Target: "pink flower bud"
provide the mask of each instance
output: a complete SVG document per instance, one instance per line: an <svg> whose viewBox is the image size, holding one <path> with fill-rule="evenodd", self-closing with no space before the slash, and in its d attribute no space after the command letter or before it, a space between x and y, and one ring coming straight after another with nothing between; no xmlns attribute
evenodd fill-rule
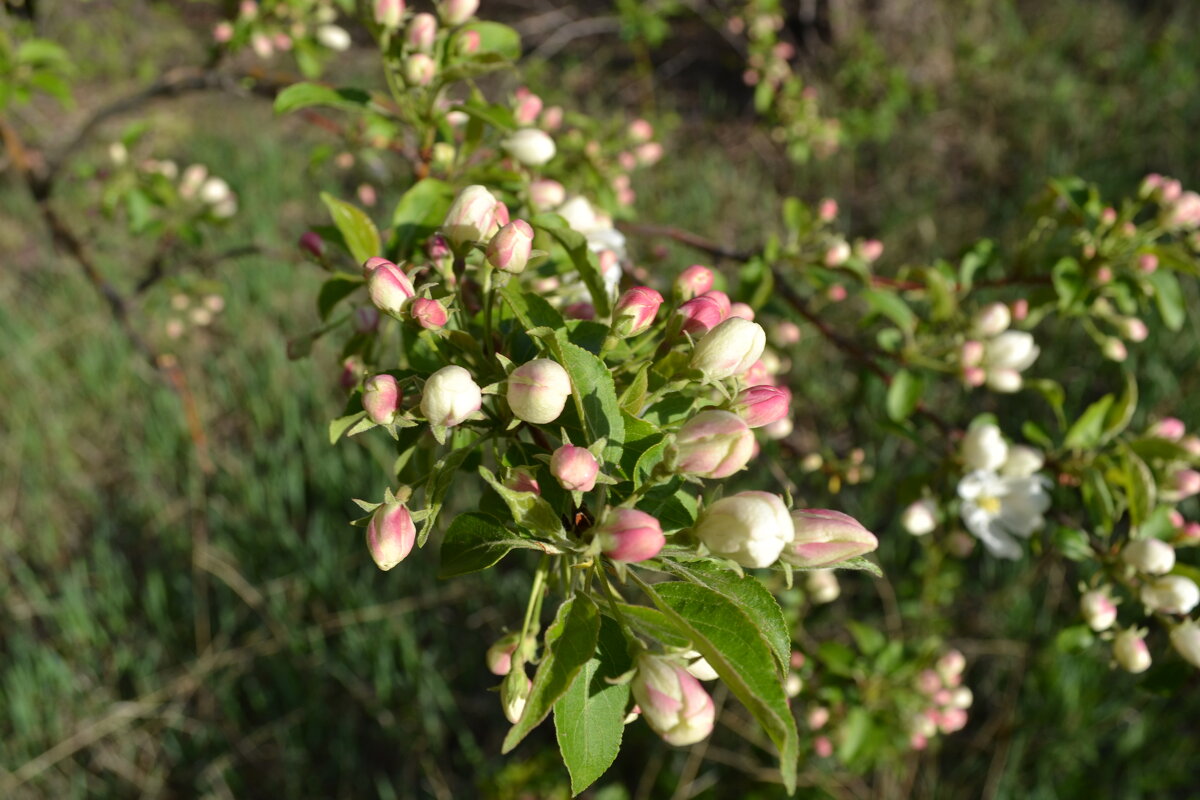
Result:
<svg viewBox="0 0 1200 800"><path fill-rule="evenodd" d="M1139 571L1151 575L1162 575L1171 571L1174 567L1176 558L1174 550L1169 544L1158 539L1142 539L1129 542L1121 552L1121 557L1125 562Z"/></svg>
<svg viewBox="0 0 1200 800"><path fill-rule="evenodd" d="M631 685L632 693L642 712L642 716L654 731L668 743L677 746L691 745L710 735L714 723L715 711L712 699L705 691L699 681L675 660L643 653L637 659L637 671Z"/></svg>
<svg viewBox="0 0 1200 800"><path fill-rule="evenodd" d="M982 342L975 340L969 340L963 343L960 352L960 363L965 367L977 366L982 362L985 349Z"/></svg>
<svg viewBox="0 0 1200 800"><path fill-rule="evenodd" d="M510 489L517 492L528 492L540 495L540 486L529 471L524 469L517 469L510 476L504 485Z"/></svg>
<svg viewBox="0 0 1200 800"><path fill-rule="evenodd" d="M415 294L412 282L399 267L389 262L380 265L371 271L368 280L368 291L372 303L382 311L395 315L401 314Z"/></svg>
<svg viewBox="0 0 1200 800"><path fill-rule="evenodd" d="M1156 437L1168 440L1168 441L1177 442L1182 439L1186 432L1186 427L1182 420L1172 417L1167 417L1154 424L1150 429L1149 434Z"/></svg>
<svg viewBox="0 0 1200 800"><path fill-rule="evenodd" d="M1179 499L1184 499L1200 493L1200 473L1195 470L1187 469L1182 469L1176 471L1171 477L1171 482L1175 496Z"/></svg>
<svg viewBox="0 0 1200 800"><path fill-rule="evenodd" d="M459 25L470 19L475 13L479 6L479 0L441 0L438 5L439 14L447 25Z"/></svg>
<svg viewBox="0 0 1200 800"><path fill-rule="evenodd" d="M1140 271L1146 274L1150 274L1156 271L1158 267L1158 259L1156 255L1152 254L1143 254L1138 257L1137 267Z"/></svg>
<svg viewBox="0 0 1200 800"><path fill-rule="evenodd" d="M884 246L882 242L877 239L870 239L862 242L860 249L861 257L869 263L873 263L881 257L884 251Z"/></svg>
<svg viewBox="0 0 1200 800"><path fill-rule="evenodd" d="M756 323L735 317L726 319L707 333L696 343L690 363L691 367L703 373L706 381L716 381L742 374L761 357L765 349L766 335L762 327Z"/></svg>
<svg viewBox="0 0 1200 800"><path fill-rule="evenodd" d="M487 235L490 238L494 237L502 228L510 223L510 216L508 208L503 202L498 201L494 207L493 226Z"/></svg>
<svg viewBox="0 0 1200 800"><path fill-rule="evenodd" d="M254 33L251 38L251 46L256 55L260 58L267 59L271 57L274 52L274 48L270 38L266 35L262 33Z"/></svg>
<svg viewBox="0 0 1200 800"><path fill-rule="evenodd" d="M1180 440L1180 444L1191 456L1200 456L1200 437L1189 435Z"/></svg>
<svg viewBox="0 0 1200 800"><path fill-rule="evenodd" d="M689 300L704 294L712 289L715 278L713 271L708 267L700 265L693 265L684 270L676 279L673 285L675 295L682 300Z"/></svg>
<svg viewBox="0 0 1200 800"><path fill-rule="evenodd" d="M693 528L693 535L705 545L711 553L731 559L744 567L763 568L775 563L794 537L794 523L780 496L760 491L746 491L718 500L704 509Z"/></svg>
<svg viewBox="0 0 1200 800"><path fill-rule="evenodd" d="M656 556L665 544L665 538L658 520L649 514L635 509L619 508L610 511L595 533L604 554L612 560L633 563L643 561Z"/></svg>
<svg viewBox="0 0 1200 800"><path fill-rule="evenodd" d="M1184 543L1195 543L1200 540L1200 522L1187 522L1179 532L1180 537L1184 540Z"/></svg>
<svg viewBox="0 0 1200 800"><path fill-rule="evenodd" d="M925 736L918 733L914 733L910 735L909 742L909 746L911 750L920 751L926 749L928 745L928 738Z"/></svg>
<svg viewBox="0 0 1200 800"><path fill-rule="evenodd" d="M518 125L532 125L541 113L543 108L543 102L539 96L524 88L518 91L518 97L514 117Z"/></svg>
<svg viewBox="0 0 1200 800"><path fill-rule="evenodd" d="M436 261L447 257L451 255L450 249L445 239L439 235L434 235L427 240L426 247L426 252L429 258Z"/></svg>
<svg viewBox="0 0 1200 800"><path fill-rule="evenodd" d="M437 74L437 66L432 57L424 53L419 52L409 55L404 65L404 74L405 80L409 86L422 87L429 85Z"/></svg>
<svg viewBox="0 0 1200 800"><path fill-rule="evenodd" d="M1101 224L1111 225L1117 220L1117 213L1115 209L1111 207L1107 207L1102 210L1100 217Z"/></svg>
<svg viewBox="0 0 1200 800"><path fill-rule="evenodd" d="M494 675L505 676L511 671L512 657L517 648L520 638L520 633L513 633L503 637L495 642L486 652L486 660L489 671Z"/></svg>
<svg viewBox="0 0 1200 800"><path fill-rule="evenodd" d="M542 115L542 126L545 130L554 131L561 127L564 114L563 109L559 106L553 106L546 109Z"/></svg>
<svg viewBox="0 0 1200 800"><path fill-rule="evenodd" d="M1095 277L1095 282L1099 285L1103 286L1111 282L1113 278L1113 273L1111 268L1107 266L1102 266L1097 269Z"/></svg>
<svg viewBox="0 0 1200 800"><path fill-rule="evenodd" d="M569 375L563 367L551 359L539 358L517 367L508 378L507 399L514 416L526 422L537 424L545 424L557 419L563 410L572 390Z"/></svg>
<svg viewBox="0 0 1200 800"><path fill-rule="evenodd" d="M965 726L969 716L965 710L957 708L950 708L942 711L939 716L938 727L939 731L945 734L956 732L960 730Z"/></svg>
<svg viewBox="0 0 1200 800"><path fill-rule="evenodd" d="M1134 317L1131 317L1121 320L1118 326L1120 332L1123 337L1133 342L1142 342L1149 336L1149 330L1146 324L1141 319Z"/></svg>
<svg viewBox="0 0 1200 800"><path fill-rule="evenodd" d="M523 220L518 219L504 225L488 244L486 255L488 262L498 270L514 274L523 272L528 263L532 247L534 232L531 226Z"/></svg>
<svg viewBox="0 0 1200 800"><path fill-rule="evenodd" d="M213 29L213 37L214 41L220 44L229 42L233 37L234 33L234 29L231 23L227 21L223 21L216 24Z"/></svg>
<svg viewBox="0 0 1200 800"><path fill-rule="evenodd" d="M938 658L935 667L937 672L941 679L949 683L962 674L965 668L966 664L965 658L961 652L957 650L949 650Z"/></svg>
<svg viewBox="0 0 1200 800"><path fill-rule="evenodd" d="M830 712L828 708L821 706L815 706L809 710L806 716L806 721L810 730L818 730L824 727L830 719Z"/></svg>
<svg viewBox="0 0 1200 800"><path fill-rule="evenodd" d="M562 205L566 198L565 190L562 184L557 181L549 179L541 179L531 183L529 189L530 203L539 209L546 210L552 209Z"/></svg>
<svg viewBox="0 0 1200 800"><path fill-rule="evenodd" d="M774 386L778 383L775 378L771 373L764 360L759 359L746 370L741 376L741 380L747 387L764 386Z"/></svg>
<svg viewBox="0 0 1200 800"><path fill-rule="evenodd" d="M974 316L972 320L972 327L980 335L986 337L995 337L1007 330L1011 323L1011 312L1008 306L1002 303L996 302L987 305L980 309Z"/></svg>
<svg viewBox="0 0 1200 800"><path fill-rule="evenodd" d="M409 314L421 327L431 330L436 330L444 327L448 319L448 314L445 308L436 300L420 297L412 300L409 309Z"/></svg>
<svg viewBox="0 0 1200 800"><path fill-rule="evenodd" d="M1104 357L1115 362L1122 362L1127 359L1128 353L1126 345L1119 339L1115 337L1106 337L1102 345L1101 350Z"/></svg>
<svg viewBox="0 0 1200 800"><path fill-rule="evenodd" d="M406 558L414 546L416 535L416 529L410 513L403 502L391 502L380 506L373 514L367 526L366 535L367 546L374 561L381 570L388 571Z"/></svg>
<svg viewBox="0 0 1200 800"><path fill-rule="evenodd" d="M635 287L625 292L618 300L614 309L612 329L619 336L632 336L642 333L652 325L659 309L664 300L661 294L649 287Z"/></svg>
<svg viewBox="0 0 1200 800"><path fill-rule="evenodd" d="M628 134L630 138L637 142L643 142L650 141L654 135L653 125L644 119L639 118L631 122L628 127Z"/></svg>
<svg viewBox="0 0 1200 800"><path fill-rule="evenodd" d="M589 492L594 488L599 471L599 464L591 452L584 448L568 444L557 448L551 456L550 467L551 473L565 490L572 491Z"/></svg>
<svg viewBox="0 0 1200 800"><path fill-rule="evenodd" d="M308 231L301 235L299 242L300 248L317 258L322 258L325 252L325 246L323 240L320 235L312 231Z"/></svg>
<svg viewBox="0 0 1200 800"><path fill-rule="evenodd" d="M1113 654L1119 666L1128 672L1136 674L1143 672L1148 669L1151 664L1151 657L1143 637L1135 629L1126 629L1119 632L1115 638L1113 645Z"/></svg>
<svg viewBox="0 0 1200 800"><path fill-rule="evenodd" d="M374 0L374 13L375 21L384 28L394 30L399 28L405 9L405 0Z"/></svg>
<svg viewBox="0 0 1200 800"><path fill-rule="evenodd" d="M447 214L442 226L443 234L452 247L460 249L465 243L486 240L494 224L496 211L497 199L482 185L473 185L465 188L459 193Z"/></svg>
<svg viewBox="0 0 1200 800"><path fill-rule="evenodd" d="M1171 509L1168 515L1168 518L1171 524L1177 531L1183 528L1185 524L1185 519L1181 512L1176 509Z"/></svg>
<svg viewBox="0 0 1200 800"><path fill-rule="evenodd" d="M456 365L452 365L441 368L431 375L425 384L420 403L420 409L431 425L450 427L460 424L480 410L482 403L482 394L480 388L466 369Z"/></svg>
<svg viewBox="0 0 1200 800"><path fill-rule="evenodd" d="M832 221L837 217L839 210L839 206L837 201L830 198L825 198L820 201L818 205L818 217L821 221L828 222Z"/></svg>
<svg viewBox="0 0 1200 800"><path fill-rule="evenodd" d="M635 148L635 154L638 162L645 166L651 166L661 160L664 153L663 146L657 142L648 142Z"/></svg>
<svg viewBox="0 0 1200 800"><path fill-rule="evenodd" d="M822 509L796 509L791 514L795 531L794 539L784 549L780 559L799 568L826 568L875 550L878 546L877 538L854 518L837 511Z"/></svg>
<svg viewBox="0 0 1200 800"><path fill-rule="evenodd" d="M363 370L360 362L355 356L344 360L342 366L342 370L339 377L339 383L342 388L347 391L353 390L359 383Z"/></svg>
<svg viewBox="0 0 1200 800"><path fill-rule="evenodd" d="M683 318L682 330L695 337L703 335L722 322L724 318L720 304L716 298L707 295L703 295L691 299L685 302L676 310L676 314Z"/></svg>
<svg viewBox="0 0 1200 800"><path fill-rule="evenodd" d="M826 252L824 258L824 262L826 266L833 267L839 266L845 263L849 258L851 254L851 249L848 243L844 241L837 241Z"/></svg>
<svg viewBox="0 0 1200 800"><path fill-rule="evenodd" d="M407 40L410 47L419 52L428 53L432 51L436 36L438 27L436 18L432 14L426 13L420 13L415 15L409 24L407 31Z"/></svg>
<svg viewBox="0 0 1200 800"><path fill-rule="evenodd" d="M393 423L403 395L395 378L388 374L380 374L372 377L365 382L362 398L362 405L369 419L376 424L384 425Z"/></svg>
<svg viewBox="0 0 1200 800"><path fill-rule="evenodd" d="M1080 600L1081 611L1085 621L1092 630L1099 632L1110 629L1117 619L1117 608L1107 591L1095 590L1084 593Z"/></svg>
<svg viewBox="0 0 1200 800"><path fill-rule="evenodd" d="M362 267L362 273L364 277L369 279L372 273L377 269L382 266L396 267L397 265L387 259L380 257L371 257L365 261Z"/></svg>
<svg viewBox="0 0 1200 800"><path fill-rule="evenodd" d="M821 758L830 758L833 754L833 745L831 740L826 736L820 736L815 738L813 743L814 753Z"/></svg>
<svg viewBox="0 0 1200 800"><path fill-rule="evenodd" d="M733 413L717 410L708 410L698 414L683 425L675 437L675 472L707 478L724 478L740 470L748 463L753 451L754 437L747 423Z"/></svg>
<svg viewBox="0 0 1200 800"><path fill-rule="evenodd" d="M253 0L242 0L239 4L239 17L248 21L252 21L258 17L258 4Z"/></svg>
<svg viewBox="0 0 1200 800"><path fill-rule="evenodd" d="M1022 321L1027 318L1029 310L1029 305L1028 300L1022 298L1013 302L1011 306L1012 318L1017 321Z"/></svg>
<svg viewBox="0 0 1200 800"><path fill-rule="evenodd" d="M786 417L789 413L792 396L790 390L784 387L777 387L765 385L756 385L742 391L736 398L732 411L742 418L750 428L758 428L766 426Z"/></svg>
<svg viewBox="0 0 1200 800"><path fill-rule="evenodd" d="M755 318L755 312L748 304L740 302L736 302L731 304L729 311L728 316L741 318L752 322Z"/></svg>
<svg viewBox="0 0 1200 800"><path fill-rule="evenodd" d="M776 347L783 348L798 343L802 337L801 329L794 322L788 321L782 321L775 324L771 330L772 342Z"/></svg>
<svg viewBox="0 0 1200 800"><path fill-rule="evenodd" d="M917 675L916 687L919 692L928 696L932 696L943 687L942 679L936 671L931 669L924 669Z"/></svg>
<svg viewBox="0 0 1200 800"><path fill-rule="evenodd" d="M826 297L832 302L839 303L845 300L847 296L847 291L845 287L839 284L835 284L826 289Z"/></svg>
<svg viewBox="0 0 1200 800"><path fill-rule="evenodd" d="M473 54L479 51L482 43L482 37L478 30L467 30L461 32L456 38L455 42L458 52L465 55Z"/></svg>

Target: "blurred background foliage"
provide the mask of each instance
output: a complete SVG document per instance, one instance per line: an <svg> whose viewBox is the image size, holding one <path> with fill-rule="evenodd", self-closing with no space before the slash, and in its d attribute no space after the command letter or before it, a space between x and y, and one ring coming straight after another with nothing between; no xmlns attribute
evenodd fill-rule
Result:
<svg viewBox="0 0 1200 800"><path fill-rule="evenodd" d="M376 570L352 527L350 496L379 496L380 453L356 443L330 448L324 424L341 406L334 353L288 362L284 340L311 327L320 275L294 256L295 237L322 216L316 186L350 196L367 164L336 174L313 165L329 138L296 119L277 119L262 99L199 95L151 106L141 147L159 157L206 164L237 190L242 213L206 240L204 253L145 293L134 324L178 362L196 400L196 425L134 350L70 258L56 250L12 169L0 173L0 646L0 756L10 797L567 797L567 783L547 726L508 760L498 757L505 726L482 653L522 607L529 566L516 557L486 575L438 583L432 549L387 575ZM551 104L651 118L666 135L668 157L637 182L639 219L677 225L730 245L762 241L785 196L838 198L850 234L881 238L894 265L955 257L982 236L1011 248L1029 232L1021 211L1052 175L1079 174L1113 196L1131 193L1150 170L1200 185L1200 5L1166 0L858 0L788 4L802 74L842 126L843 144L830 158L793 165L755 117L739 56L722 35L720 3L484 2L483 14L510 22L526 36L527 82ZM896 490L915 455L898 440L881 437L853 367L814 341L793 366L798 426L827 457L865 443L877 477L829 499L825 484L782 464L805 498L852 512L881 534L880 560L899 597L915 597L923 574L933 595L898 606L909 641L943 636L966 653L976 702L968 729L862 776L815 757L803 763L801 797L1182 797L1195 790L1197 677L1175 697L1054 639L1074 614L1073 576L1054 560L1009 565L978 557L932 563L896 523ZM201 64L220 3L135 0L38 0L38 34L64 44L78 68L73 106L40 100L16 113L17 126L55 144L93 110L178 66ZM780 797L735 731L719 728L702 765L632 725L622 756L591 797ZM115 284L133 288L152 253L96 212L93 179L131 118L108 122L75 163L56 200ZM1193 321L1180 334L1157 333L1138 353L1146 410L1165 400L1193 426L1200 332ZM843 600L803 620L806 636L847 640L846 619L882 619L882 591L867 576L843 578ZM1046 348L1040 366L1079 397L1113 385L1118 373L1082 373L1068 343ZM178 294L193 308L213 292L225 303L215 320L170 339L163 327ZM662 276L698 258L680 247L640 246L634 258ZM371 55L351 53L337 61L338 79L379 82ZM381 186L379 208L388 209L404 186Z"/></svg>

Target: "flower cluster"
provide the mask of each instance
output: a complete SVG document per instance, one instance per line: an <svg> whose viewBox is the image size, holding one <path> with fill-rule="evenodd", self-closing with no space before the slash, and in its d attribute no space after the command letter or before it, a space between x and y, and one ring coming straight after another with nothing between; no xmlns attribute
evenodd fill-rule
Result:
<svg viewBox="0 0 1200 800"><path fill-rule="evenodd" d="M1022 555L1022 550L1015 537L1027 539L1044 525L1044 514L1050 506L1049 479L1037 474L1043 468L1043 455L1035 449L1024 445L1010 445L996 425L984 421L969 430L962 443L962 460L967 471L958 484L962 520L969 531L982 542L992 554L1000 558L1017 559ZM917 511L913 514L908 523L922 529L928 524Z"/></svg>
<svg viewBox="0 0 1200 800"><path fill-rule="evenodd" d="M318 75L328 54L347 50L351 45L351 37L347 30L338 24L338 10L336 0L240 0L234 18L217 23L212 30L213 41L219 46L233 52L248 46L258 58L267 60L282 52L292 54L301 70L308 75ZM382 6L397 5L402 10L404 5L402 1L398 3L383 3Z"/></svg>

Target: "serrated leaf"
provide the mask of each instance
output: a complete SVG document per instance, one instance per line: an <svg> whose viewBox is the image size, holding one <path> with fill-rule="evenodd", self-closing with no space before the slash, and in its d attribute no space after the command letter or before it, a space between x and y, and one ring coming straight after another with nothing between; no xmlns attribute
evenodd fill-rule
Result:
<svg viewBox="0 0 1200 800"><path fill-rule="evenodd" d="M364 285L364 280L359 276L348 273L340 272L334 274L322 284L317 301L317 306L320 319L325 322L333 310L340 301Z"/></svg>
<svg viewBox="0 0 1200 800"><path fill-rule="evenodd" d="M596 651L600 621L600 616L595 604L587 595L577 594L561 605L556 618L545 634L545 652L539 665L522 715L509 731L504 740L501 753L511 752L550 712L555 703L566 693L581 671Z"/></svg>
<svg viewBox="0 0 1200 800"><path fill-rule="evenodd" d="M497 563L512 550L518 548L539 549L535 542L517 537L492 516L478 512L459 514L451 523L441 545L441 564L438 578L447 578L488 569Z"/></svg>
<svg viewBox="0 0 1200 800"><path fill-rule="evenodd" d="M314 106L326 106L356 110L364 108L371 102L369 92L355 88L334 88L312 83L303 82L293 84L283 89L275 98L274 109L276 113L288 113L302 108Z"/></svg>
<svg viewBox="0 0 1200 800"><path fill-rule="evenodd" d="M585 665L567 691L554 705L556 735L562 757L570 775L573 796L579 794L607 771L619 753L630 692L629 683L612 684L608 681L629 671L633 667L625 638L617 624L607 617L601 617L596 654Z"/></svg>
<svg viewBox="0 0 1200 800"><path fill-rule="evenodd" d="M501 296L526 331L540 327L544 327L557 330L566 326L563 317L553 306L538 294L526 290L519 281L513 279L500 291Z"/></svg>
<svg viewBox="0 0 1200 800"><path fill-rule="evenodd" d="M426 178L419 181L407 190L397 203L392 216L392 225L394 229L392 248L398 259L412 259L415 255L413 251L416 244L434 234L443 222L455 195L454 187L450 184L434 178Z"/></svg>
<svg viewBox="0 0 1200 800"><path fill-rule="evenodd" d="M329 210L333 220L353 258L360 264L372 257L379 255L381 246L379 234L374 224L365 212L353 205L340 200L322 191L321 198Z"/></svg>
<svg viewBox="0 0 1200 800"><path fill-rule="evenodd" d="M624 438L624 421L617 399L612 373L599 357L566 340L564 331L558 329L553 336L547 335L545 340L559 362L567 371L572 383L572 395L581 419L586 425L589 442L603 438L607 441L603 459L611 464L619 461Z"/></svg>
<svg viewBox="0 0 1200 800"><path fill-rule="evenodd" d="M676 623L661 611L651 607L618 603L617 606L626 620L637 633L644 637L658 641L667 647L680 648L690 648L691 640L686 633L680 630Z"/></svg>

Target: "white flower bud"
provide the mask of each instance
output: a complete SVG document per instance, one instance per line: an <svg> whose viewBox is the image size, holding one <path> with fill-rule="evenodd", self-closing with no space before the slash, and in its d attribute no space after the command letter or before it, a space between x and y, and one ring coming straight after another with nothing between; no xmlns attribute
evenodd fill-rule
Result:
<svg viewBox="0 0 1200 800"><path fill-rule="evenodd" d="M545 424L557 419L563 410L572 390L569 375L563 367L553 360L541 358L526 363L514 370L508 379L507 398L510 407L517 418L535 424Z"/></svg>
<svg viewBox="0 0 1200 800"><path fill-rule="evenodd" d="M535 167L543 165L550 161L556 154L556 148L553 138L543 131L536 128L523 128L515 132L502 142L503 149L519 162L526 166Z"/></svg>
<svg viewBox="0 0 1200 800"><path fill-rule="evenodd" d="M1040 352L1031 334L1023 331L1006 331L985 343L983 364L990 368L1023 371L1033 364Z"/></svg>
<svg viewBox="0 0 1200 800"><path fill-rule="evenodd" d="M1009 448L999 428L995 424L987 423L970 428L962 442L962 457L968 468L975 470L996 471L1004 464L1008 457Z"/></svg>
<svg viewBox="0 0 1200 800"><path fill-rule="evenodd" d="M1141 601L1149 610L1185 615L1191 612L1200 602L1200 587L1191 579L1181 575L1166 575L1142 586L1140 592Z"/></svg>
<svg viewBox="0 0 1200 800"><path fill-rule="evenodd" d="M972 319L972 326L976 334L987 337L995 337L1008 329L1011 323L1011 312L1007 305L999 302L995 302L988 305L979 310Z"/></svg>
<svg viewBox="0 0 1200 800"><path fill-rule="evenodd" d="M738 317L731 317L722 322L705 334L696 344L690 365L704 373L706 380L715 381L742 374L760 358L765 348L766 336L764 329L758 324Z"/></svg>
<svg viewBox="0 0 1200 800"><path fill-rule="evenodd" d="M488 239L494 224L497 200L483 185L473 185L465 188L459 193L447 214L442 226L443 235L456 248L467 242L484 240Z"/></svg>
<svg viewBox="0 0 1200 800"><path fill-rule="evenodd" d="M1022 478L1029 477L1041 470L1044 465L1044 457L1040 450L1024 445L1014 445L1009 448L1007 457L1000 469L1000 474L1004 476Z"/></svg>
<svg viewBox="0 0 1200 800"><path fill-rule="evenodd" d="M1080 600L1081 612L1086 622L1093 631L1099 632L1109 629L1115 622L1117 618L1117 608L1108 592L1104 590L1095 590L1084 593Z"/></svg>
<svg viewBox="0 0 1200 800"><path fill-rule="evenodd" d="M1128 629L1118 632L1113 644L1113 653L1117 662L1122 669L1135 674L1143 672L1151 666L1151 657L1143 638L1135 629Z"/></svg>
<svg viewBox="0 0 1200 800"><path fill-rule="evenodd" d="M1020 391L1023 385L1023 379L1019 371L1011 368L990 368L984 374L984 382L988 388L995 392L1009 394ZM969 377L974 381L974 373Z"/></svg>
<svg viewBox="0 0 1200 800"><path fill-rule="evenodd" d="M420 402L421 411L432 425L448 427L458 425L481 409L482 399L481 390L467 370L459 366L451 365L437 370L426 382Z"/></svg>
<svg viewBox="0 0 1200 800"><path fill-rule="evenodd" d="M930 533L937 528L937 506L932 500L922 499L910 504L901 515L901 524L908 533L915 536L922 536Z"/></svg>
<svg viewBox="0 0 1200 800"><path fill-rule="evenodd" d="M330 25L323 25L316 31L316 37L319 43L331 50L338 51L346 51L351 45L351 38L348 32L344 29L336 25L328 24Z"/></svg>
<svg viewBox="0 0 1200 800"><path fill-rule="evenodd" d="M1200 668L1200 629L1195 622L1188 620L1172 629L1170 635L1170 641L1178 653L1187 661L1195 667Z"/></svg>
<svg viewBox="0 0 1200 800"><path fill-rule="evenodd" d="M1122 558L1125 562L1141 572L1152 575L1162 575L1171 571L1175 564L1175 553L1170 544L1158 539L1143 539L1130 542L1124 548L1121 553Z"/></svg>
<svg viewBox="0 0 1200 800"><path fill-rule="evenodd" d="M693 535L705 544L713 554L730 558L744 567L757 568L769 566L778 559L784 547L795 538L794 523L780 496L760 491L746 491L716 501L703 511L693 529Z"/></svg>

